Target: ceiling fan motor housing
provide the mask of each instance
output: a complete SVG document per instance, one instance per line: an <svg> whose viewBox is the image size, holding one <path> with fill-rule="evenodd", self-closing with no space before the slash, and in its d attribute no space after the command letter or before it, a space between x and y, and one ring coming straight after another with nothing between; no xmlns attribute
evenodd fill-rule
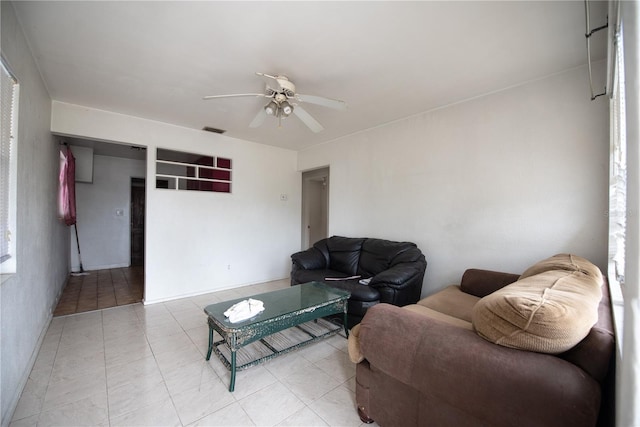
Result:
<svg viewBox="0 0 640 427"><path fill-rule="evenodd" d="M277 83L278 83L282 90L282 92L286 97L291 98L295 96L296 90L295 85L285 76L277 76L276 79Z"/></svg>

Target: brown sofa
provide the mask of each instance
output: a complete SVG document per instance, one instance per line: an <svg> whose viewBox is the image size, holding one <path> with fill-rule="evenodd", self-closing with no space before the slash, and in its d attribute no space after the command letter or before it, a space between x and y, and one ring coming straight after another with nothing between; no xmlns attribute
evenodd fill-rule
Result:
<svg viewBox="0 0 640 427"><path fill-rule="evenodd" d="M534 427L607 425L607 421L600 410L602 402L608 400L603 394L603 385L611 383L614 337L607 283L595 266L585 271L579 264L575 271L566 272L564 261L585 260L571 255L557 255L528 269L528 276L473 269L465 271L460 286L451 286L413 305L402 307L380 304L369 309L362 322L353 329L349 342L350 357L356 363L356 397L358 413L363 421L374 420L381 426L530 426ZM501 338L488 336L505 328L501 323L513 313L496 313L500 318L482 326L485 317L495 314L495 299L506 292L504 307L525 306L529 317L524 328L514 332L512 321ZM511 289L534 282L549 281L549 274L554 282L539 294L544 296L532 310L532 300L514 302ZM563 299L579 297L584 281L590 283L592 295L598 299L588 305L565 306ZM552 341L543 336L548 332L532 329L532 323L549 326L540 316L556 317L561 330L551 329ZM584 332L568 318L588 311L596 311L581 321ZM561 288L568 283L577 292ZM530 346L536 350L517 348ZM594 294L594 280L598 288Z"/></svg>

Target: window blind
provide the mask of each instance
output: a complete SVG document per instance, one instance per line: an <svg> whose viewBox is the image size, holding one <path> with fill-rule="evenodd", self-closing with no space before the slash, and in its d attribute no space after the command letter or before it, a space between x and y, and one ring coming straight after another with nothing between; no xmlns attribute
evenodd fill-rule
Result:
<svg viewBox="0 0 640 427"><path fill-rule="evenodd" d="M8 259L11 255L9 251L10 246L11 232L9 225L9 212L11 176L11 157L15 143L16 113L15 109L17 102L16 98L17 88L17 80L10 72L3 59L1 63L0 92L0 132L1 136L0 153L0 262Z"/></svg>

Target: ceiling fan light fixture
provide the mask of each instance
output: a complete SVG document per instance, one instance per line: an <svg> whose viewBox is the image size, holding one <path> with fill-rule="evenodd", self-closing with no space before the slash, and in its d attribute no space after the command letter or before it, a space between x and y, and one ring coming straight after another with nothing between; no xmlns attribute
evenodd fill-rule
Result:
<svg viewBox="0 0 640 427"><path fill-rule="evenodd" d="M285 101L280 104L283 114L286 116L289 116L293 111L293 106L291 105L286 101Z"/></svg>
<svg viewBox="0 0 640 427"><path fill-rule="evenodd" d="M264 109L267 115L273 116L277 114L278 106L274 101L272 101L264 107Z"/></svg>

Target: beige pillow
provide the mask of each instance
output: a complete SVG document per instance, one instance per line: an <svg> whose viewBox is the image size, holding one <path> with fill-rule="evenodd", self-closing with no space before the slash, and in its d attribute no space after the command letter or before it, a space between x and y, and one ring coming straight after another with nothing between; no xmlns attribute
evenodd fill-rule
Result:
<svg viewBox="0 0 640 427"><path fill-rule="evenodd" d="M596 279L600 284L602 280L602 275L600 269L586 259L572 254L558 254L544 260L538 262L527 269L519 278L522 279L548 271L560 270L571 271L578 271Z"/></svg>
<svg viewBox="0 0 640 427"><path fill-rule="evenodd" d="M526 277L483 298L475 305L472 315L473 326L477 333L486 339L502 346L544 353L557 354L568 350L580 342L589 332L598 319L598 307L601 296L601 282L593 277L580 271L554 270Z"/></svg>

